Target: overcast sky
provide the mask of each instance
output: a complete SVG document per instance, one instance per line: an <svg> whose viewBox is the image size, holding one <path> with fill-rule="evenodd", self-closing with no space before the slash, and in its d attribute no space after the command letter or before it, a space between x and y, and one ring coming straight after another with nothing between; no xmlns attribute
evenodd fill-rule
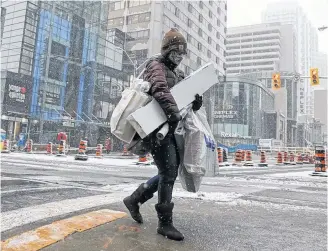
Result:
<svg viewBox="0 0 328 251"><path fill-rule="evenodd" d="M261 23L261 16L262 12L266 9L267 4L273 2L278 2L283 5L287 1L271 0L227 0L228 6L228 12L227 16L228 22L228 27L247 25ZM296 0L302 8L304 12L314 27L328 26L328 0ZM328 28L322 32L318 31L319 45L319 51L323 52L328 54Z"/></svg>

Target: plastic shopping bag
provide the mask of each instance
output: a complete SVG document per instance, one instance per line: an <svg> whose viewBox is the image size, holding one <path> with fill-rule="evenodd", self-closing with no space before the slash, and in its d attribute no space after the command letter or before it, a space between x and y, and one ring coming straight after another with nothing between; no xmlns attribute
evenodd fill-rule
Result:
<svg viewBox="0 0 328 251"><path fill-rule="evenodd" d="M127 143L131 142L136 133L135 129L131 125L127 120L127 117L138 109L146 105L152 98L145 92L148 92L150 87L150 83L138 78L132 83L131 87L123 91L121 99L115 108L112 115L110 122L111 132L118 138L123 141Z"/></svg>
<svg viewBox="0 0 328 251"><path fill-rule="evenodd" d="M218 168L216 145L206 117L206 112L204 108L202 108L195 113L190 107L183 119L179 124L175 133L176 140L180 157L179 178L183 188L190 192L198 192L202 179L204 175L214 176L215 169Z"/></svg>

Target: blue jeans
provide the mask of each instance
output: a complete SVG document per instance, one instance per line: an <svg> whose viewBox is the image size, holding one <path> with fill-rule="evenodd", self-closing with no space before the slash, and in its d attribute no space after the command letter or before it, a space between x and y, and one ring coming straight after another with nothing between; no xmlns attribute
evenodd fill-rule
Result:
<svg viewBox="0 0 328 251"><path fill-rule="evenodd" d="M146 182L147 186L148 185L147 189L149 192L150 193L154 194L156 191L157 193L159 181L160 178L159 175L157 175L153 177Z"/></svg>

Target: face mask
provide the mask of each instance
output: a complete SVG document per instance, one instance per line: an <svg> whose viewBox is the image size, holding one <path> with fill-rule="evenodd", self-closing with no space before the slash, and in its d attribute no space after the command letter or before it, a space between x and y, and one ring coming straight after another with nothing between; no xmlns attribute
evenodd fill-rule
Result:
<svg viewBox="0 0 328 251"><path fill-rule="evenodd" d="M173 63L178 66L181 62L183 60L183 56L182 54L177 52L178 51L171 51L169 55L168 56L168 57L172 63Z"/></svg>

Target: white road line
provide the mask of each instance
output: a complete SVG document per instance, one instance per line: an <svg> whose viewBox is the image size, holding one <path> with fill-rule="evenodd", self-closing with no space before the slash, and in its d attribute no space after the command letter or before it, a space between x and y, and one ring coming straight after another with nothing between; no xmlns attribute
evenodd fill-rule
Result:
<svg viewBox="0 0 328 251"><path fill-rule="evenodd" d="M40 191L47 191L67 188L71 188L72 187L64 186L59 186L55 187L46 187L30 188L14 190L1 191L2 196L3 195L13 193L27 192Z"/></svg>
<svg viewBox="0 0 328 251"><path fill-rule="evenodd" d="M2 213L2 221L1 232L3 232L16 227L35 222L40 220L62 215L65 214L75 212L81 210L113 203L121 202L123 198L129 194L129 192L116 192L111 194L91 196L74 199L70 199L38 205L19 209L6 212Z"/></svg>

